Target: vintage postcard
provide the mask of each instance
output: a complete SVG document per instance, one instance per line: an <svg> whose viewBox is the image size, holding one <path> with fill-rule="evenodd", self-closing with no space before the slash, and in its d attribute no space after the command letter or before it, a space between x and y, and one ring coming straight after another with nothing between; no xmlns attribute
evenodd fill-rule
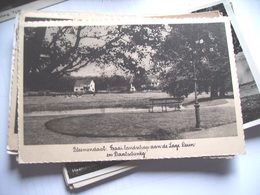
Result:
<svg viewBox="0 0 260 195"><path fill-rule="evenodd" d="M15 18L16 15L23 10L29 9L32 10L39 10L44 8L49 7L54 5L66 1L64 0L50 0L52 1L40 0L37 1L33 0L25 0L21 1L5 1L3 9L1 6L0 11L0 23L11 19Z"/></svg>
<svg viewBox="0 0 260 195"><path fill-rule="evenodd" d="M11 82L12 84L10 88L10 105L8 135L8 139L7 150L9 154L17 154L18 150L18 138L17 134L18 130L17 123L18 118L16 97L17 91L16 93L17 87L17 51L16 53L18 42L18 33L15 33L15 38L13 48L14 48L13 55L12 71ZM94 17L104 18L105 17L114 18L119 16L99 14L80 13L70 12L50 12L22 11L17 17L16 27L16 31L19 26L18 21L26 22L39 21L43 21L66 20L90 20ZM155 16L158 18L173 18L196 17L215 17L220 16L220 12L216 11L211 12L204 12L189 14L180 15L162 16Z"/></svg>
<svg viewBox="0 0 260 195"><path fill-rule="evenodd" d="M18 56L17 58L18 53L17 48L18 50L18 40L19 42L18 33L18 26L19 28L18 22L18 18L15 26L13 44L12 59L11 76L10 83L9 104L9 108L8 127L8 131L7 148L7 152L10 154L17 154L18 150L18 106L17 97L18 83L17 74Z"/></svg>
<svg viewBox="0 0 260 195"><path fill-rule="evenodd" d="M42 22L29 22L22 24L20 34L23 38L19 52L18 81L18 103L19 163L28 163L127 160L232 155L243 153L244 149L244 138L242 128L242 119L230 25L228 18L177 19L168 19L162 20L146 18L138 21L129 19L108 21Z"/></svg>
<svg viewBox="0 0 260 195"><path fill-rule="evenodd" d="M73 20L72 15L69 13L55 13L32 11L22 11L21 13L17 15L16 20L14 38L15 36L13 43L13 48L11 78L10 93L9 97L10 101L9 115L8 128L8 132L7 151L9 154L16 155L18 154L18 128L17 121L18 123L17 92L17 68L18 64L17 63L18 59L17 55L17 51L19 47L18 45L20 40L18 37L19 35L18 30L19 26L19 22L43 21L68 20ZM89 17L94 17L94 16L90 14L81 14L83 15L85 16L89 15ZM74 13L74 17L79 17L80 14ZM84 17L85 20L88 17Z"/></svg>
<svg viewBox="0 0 260 195"><path fill-rule="evenodd" d="M16 50L17 50L18 33L15 33L15 37L13 57L12 73L11 82L12 84L10 88L10 105L8 135L8 143L7 150L9 154L17 154L18 150L18 138L17 134L18 130L17 123L18 118L16 97L17 91L16 93L17 87L17 54ZM109 18L111 19L116 17L121 19L123 16L119 17L114 15L96 14L68 12L50 12L22 11L17 17L17 22L16 29L19 25L18 22L18 18L23 22L41 21L70 20L92 20L93 17L102 19L103 18ZM181 15L161 16L156 16L155 18L170 18L205 17L215 17L220 16L220 11L213 11L211 12L204 12L188 14ZM130 17L136 17L135 15Z"/></svg>
<svg viewBox="0 0 260 195"><path fill-rule="evenodd" d="M192 13L175 15L148 16L128 15L118 15L99 13L94 13L72 12L49 12L43 11L39 12L31 11L26 11L22 12L20 17L22 21L28 22L37 21L49 21L58 20L63 21L67 20L80 21L93 21L111 20L115 19L116 20L121 20L125 18L129 19L130 18L136 19L145 18L158 18L156 19L162 18L160 19L169 18L190 18L215 17L222 16L220 12L217 10L215 11L209 11L196 13Z"/></svg>
<svg viewBox="0 0 260 195"><path fill-rule="evenodd" d="M123 174L127 173L135 168L136 167L128 166L124 167L126 168L116 170L116 171L111 172L95 177L85 180L80 181L75 183L69 184L68 186L70 190L76 190L76 189L84 187L95 184L102 181L103 182L108 179L113 178L113 180L115 176L121 176Z"/></svg>
<svg viewBox="0 0 260 195"><path fill-rule="evenodd" d="M231 4L226 0L222 0L214 3L215 4L211 4L201 7L197 8L196 11L192 10L192 13L198 13L202 12L203 13L207 11L218 11L222 13L222 15L230 17L232 25L232 34L237 71L239 86L241 102L242 112L243 117L244 129L246 129L254 126L260 124L260 100L259 85L260 81L255 68L256 66L250 54L246 43L241 33L240 34L239 26L236 21L235 15L232 8Z"/></svg>
<svg viewBox="0 0 260 195"><path fill-rule="evenodd" d="M112 173L118 173L119 170L121 174L121 170L127 171L128 170L133 169L138 166L138 163L134 161L111 161L107 162L93 162L73 163L66 163L63 169L63 173L66 184L68 186L72 184L77 183L88 180L89 181L93 181L94 178L96 182L100 180L97 180L103 178L104 175L109 175Z"/></svg>

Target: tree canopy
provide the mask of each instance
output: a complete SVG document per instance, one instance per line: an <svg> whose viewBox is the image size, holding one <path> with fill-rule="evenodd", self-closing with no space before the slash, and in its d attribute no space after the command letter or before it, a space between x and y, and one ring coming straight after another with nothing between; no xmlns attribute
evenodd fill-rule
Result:
<svg viewBox="0 0 260 195"><path fill-rule="evenodd" d="M228 51L224 24L215 23L209 24L202 24L174 25L161 48L162 53L157 53L157 66L155 66L161 74L160 75L162 79L162 88L175 96L189 95L188 94L194 91L194 79L196 79L199 85L199 92L211 90L212 97L219 96L217 95L223 96L227 91L231 89L230 72Z"/></svg>
<svg viewBox="0 0 260 195"><path fill-rule="evenodd" d="M160 76L161 88L167 92L176 96L187 95L193 92L194 88L194 78L197 77L200 91L206 91L211 88L212 95L223 94L230 88L230 76L229 63L224 24L220 23L207 23L203 24L174 24L166 25L162 24L146 25L126 25L104 26L87 26L37 27L25 27L24 61L25 65L24 72L25 89L33 90L36 89L48 89L60 79L70 75L91 64L101 67L112 65L125 72L126 75L131 76L133 81L138 88L143 84L147 83L149 74Z"/></svg>
<svg viewBox="0 0 260 195"><path fill-rule="evenodd" d="M145 61L147 61L154 51L162 41L165 36L163 34L164 25L118 25L116 26L83 26L73 27L69 26L61 27L39 27L35 28L31 27L25 28L25 48L24 63L26 64L25 73L25 79L32 80L36 80L45 84L44 80L49 79L56 79L68 75L73 72L78 71L82 68L94 62L96 66L103 66L111 64L133 75L140 73L138 68ZM25 80L25 84L30 85L26 80Z"/></svg>

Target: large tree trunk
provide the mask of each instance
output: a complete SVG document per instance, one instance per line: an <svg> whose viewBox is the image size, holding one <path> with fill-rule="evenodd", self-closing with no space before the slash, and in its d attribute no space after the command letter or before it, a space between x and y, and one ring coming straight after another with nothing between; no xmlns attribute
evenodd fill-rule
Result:
<svg viewBox="0 0 260 195"><path fill-rule="evenodd" d="M212 87L211 85L210 94L210 98L213 99L217 98L218 96L218 91L217 87L213 85Z"/></svg>
<svg viewBox="0 0 260 195"><path fill-rule="evenodd" d="M219 91L219 97L225 97L225 92L224 87L221 87Z"/></svg>

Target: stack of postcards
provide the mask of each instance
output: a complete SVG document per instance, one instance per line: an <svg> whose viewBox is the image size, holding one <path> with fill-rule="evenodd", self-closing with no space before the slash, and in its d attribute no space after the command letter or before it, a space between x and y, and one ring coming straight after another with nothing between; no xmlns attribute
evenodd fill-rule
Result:
<svg viewBox="0 0 260 195"><path fill-rule="evenodd" d="M147 159L184 158L198 157L209 158L230 158L245 152L244 129L254 125L260 114L255 102L259 101L259 91L250 70L254 65L244 43L236 34L238 28L233 11L229 3L224 2L195 10L191 10L191 14L159 16L119 16L96 14L44 12L21 12L17 17L15 40L13 47L13 57L8 139L8 154L17 155L17 161L22 164L45 163L66 163L63 172L67 185L71 188L78 188L133 169Z"/></svg>

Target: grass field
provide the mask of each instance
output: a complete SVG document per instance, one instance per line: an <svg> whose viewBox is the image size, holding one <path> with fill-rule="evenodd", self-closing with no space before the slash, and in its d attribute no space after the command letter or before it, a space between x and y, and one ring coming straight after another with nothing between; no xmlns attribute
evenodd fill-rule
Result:
<svg viewBox="0 0 260 195"><path fill-rule="evenodd" d="M94 114L74 116L67 116L61 117L57 116L53 117L48 116L44 117L25 117L25 144L62 144L85 143L100 142L146 140L155 140L176 139L180 138L181 133L186 132L193 131L195 126L195 119L193 110L186 110L181 112L155 113L121 113L99 114ZM228 109L224 107L210 107L201 109L201 127L204 129L223 125L235 122L235 114L233 109ZM236 133L236 129L230 129L227 131L232 131L235 136Z"/></svg>
<svg viewBox="0 0 260 195"><path fill-rule="evenodd" d="M176 112L164 113L121 113L99 114L95 114L69 117L52 120L46 123L46 127L51 130L64 134L80 136L105 137L150 137L153 139L159 138L160 139L175 139L180 132L189 131L194 130L195 124L194 113L189 110L187 110L180 113ZM208 128L218 126L229 123L235 122L234 111L233 113L230 109L228 114L225 108L205 108L201 110L202 128ZM182 125L190 121L185 127ZM226 115L229 115L228 119Z"/></svg>
<svg viewBox="0 0 260 195"><path fill-rule="evenodd" d="M193 131L195 126L194 101L194 96L191 95L183 101L186 108L181 111L163 112L159 109L159 112L149 113L147 109L138 112L108 113L104 114L100 113L94 114L72 114L69 112L64 115L50 115L51 111L68 111L77 109L104 108L113 108L117 107L124 108L147 108L149 103L149 98L156 98L169 97L166 93L156 92L151 92L143 93L139 93L121 93L97 94L96 96L86 95L79 97L67 98L63 96L58 96L54 97L48 96L26 96L24 100L25 103L24 108L26 113L41 111L47 111L47 113L41 116L37 116L32 113L30 116L25 114L24 119L24 128L25 144L65 144L88 143L97 143L119 141L153 140L180 139L182 133ZM235 112L232 100L224 99L209 100L208 94L199 95L201 108L200 106L201 128L206 129L236 122L235 121ZM230 135L236 135L236 129L228 129Z"/></svg>

